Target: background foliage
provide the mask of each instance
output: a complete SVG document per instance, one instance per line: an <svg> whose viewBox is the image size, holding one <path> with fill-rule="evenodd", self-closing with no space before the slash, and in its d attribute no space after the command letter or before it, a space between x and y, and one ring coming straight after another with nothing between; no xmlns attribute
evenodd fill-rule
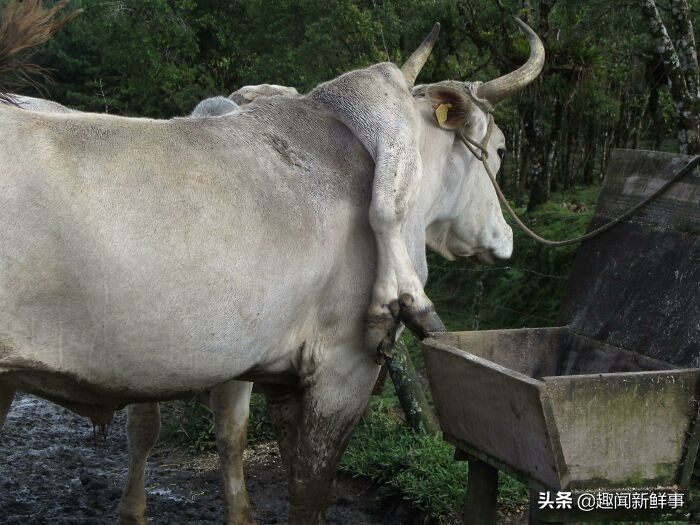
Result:
<svg viewBox="0 0 700 525"><path fill-rule="evenodd" d="M302 92L345 71L387 59L400 63L417 45L436 20L442 23L441 37L420 79L423 83L448 79L487 80L512 70L527 59L527 45L509 16L520 15L541 35L547 50L547 65L539 80L523 93L498 107L497 121L508 137L511 154L502 178L508 192L519 204L528 203L530 209L547 201L550 191L600 181L612 146L677 150L677 116L668 87L668 77L642 8L643 0L589 0L577 3L566 0L331 0L73 0L72 5L86 10L51 42L40 57L43 64L54 70L55 84L46 87L47 97L79 109L137 116L168 117L185 114L203 97L228 93L246 84L273 83L295 86ZM680 37L667 0L656 3L672 38ZM690 19L698 18L698 0L690 0Z"/></svg>

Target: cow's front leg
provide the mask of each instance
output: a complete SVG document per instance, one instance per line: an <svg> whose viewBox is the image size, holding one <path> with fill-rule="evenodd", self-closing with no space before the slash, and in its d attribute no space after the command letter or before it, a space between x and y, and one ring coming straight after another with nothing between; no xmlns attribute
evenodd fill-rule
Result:
<svg viewBox="0 0 700 525"><path fill-rule="evenodd" d="M230 381L211 390L211 406L214 414L216 442L220 460L220 464L223 486L223 495L226 518L226 523L230 525L247 525L255 523L253 517L244 477L244 454L250 401L253 383L240 381Z"/></svg>
<svg viewBox="0 0 700 525"><path fill-rule="evenodd" d="M410 91L406 76L396 66L386 63L354 71L319 86L310 92L308 97L323 104L354 133L375 161L369 217L377 246L377 269L372 301L367 311L366 344L370 351L384 351L392 344L397 322L401 320L420 338L430 332L444 330L432 304L425 294L414 263L409 256L405 238L409 215L425 212L415 208L422 177L422 162L419 149L421 119ZM435 32L424 49L432 48ZM424 231L418 235L424 237Z"/></svg>
<svg viewBox="0 0 700 525"><path fill-rule="evenodd" d="M331 500L333 484L339 462L354 429L366 406L379 370L374 361L364 354L365 363L357 364L355 369L344 374L335 369L319 374L315 382L301 393L301 415L296 450L289 485L290 506L289 525L318 525L324 523L324 514Z"/></svg>
<svg viewBox="0 0 700 525"><path fill-rule="evenodd" d="M129 459L129 471L127 481L117 511L119 525L133 524L144 525L148 522L146 515L145 468L148 457L157 440L160 429L160 412L158 403L130 404L127 410L127 428Z"/></svg>
<svg viewBox="0 0 700 525"><path fill-rule="evenodd" d="M429 332L444 331L444 326L440 320L431 301L424 292L423 284L408 253L405 237L405 230L416 187L420 182L421 160L414 145L410 142L405 144L395 140L390 146L382 145L378 153L369 218L375 237L377 249L377 272L373 289L372 301L368 310L367 343L371 350L380 349L392 344L397 322L401 321L420 339L426 337Z"/></svg>
<svg viewBox="0 0 700 525"><path fill-rule="evenodd" d="M267 403L268 412L272 426L276 435L281 457L287 469L287 473L291 479L293 478L294 460L296 456L302 409L302 393L300 388L277 385L265 385L264 389Z"/></svg>
<svg viewBox="0 0 700 525"><path fill-rule="evenodd" d="M14 399L15 393L15 388L7 384L0 382L0 430L2 430L7 415Z"/></svg>
<svg viewBox="0 0 700 525"><path fill-rule="evenodd" d="M424 292L422 284L411 262L399 232L390 228L377 228L376 233L378 253L378 270L368 317L368 335L373 338L375 345L371 348L377 348L376 342L386 343L385 338L392 343L397 321L402 321L417 338L423 339L431 332L438 332L446 330L437 314L433 304ZM371 330L377 326L380 332L372 334Z"/></svg>

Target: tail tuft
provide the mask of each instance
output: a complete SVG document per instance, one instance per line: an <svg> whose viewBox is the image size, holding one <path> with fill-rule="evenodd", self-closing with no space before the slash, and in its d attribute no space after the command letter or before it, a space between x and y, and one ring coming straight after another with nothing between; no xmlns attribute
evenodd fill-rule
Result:
<svg viewBox="0 0 700 525"><path fill-rule="evenodd" d="M63 26L78 15L83 10L76 10L62 16L56 16L65 6L68 0L61 0L50 8L44 8L41 0L11 0L5 8L0 10L0 102L12 102L9 92L23 86L29 85L36 86L35 78L46 78L47 73L43 68L31 63L30 59L35 51L35 47L44 43Z"/></svg>

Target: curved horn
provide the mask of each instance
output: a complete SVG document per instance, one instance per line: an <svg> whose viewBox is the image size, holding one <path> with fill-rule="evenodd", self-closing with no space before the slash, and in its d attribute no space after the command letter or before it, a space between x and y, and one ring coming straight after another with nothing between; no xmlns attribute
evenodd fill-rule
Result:
<svg viewBox="0 0 700 525"><path fill-rule="evenodd" d="M404 64L401 69L402 72L409 86L412 87L415 83L415 81L423 66L427 60L437 39L440 29L440 24L436 23L430 33Z"/></svg>
<svg viewBox="0 0 700 525"><path fill-rule="evenodd" d="M489 101L494 105L503 100L511 96L529 84L539 75L543 68L545 57L545 52L544 47L540 39L532 29L519 18L515 17L516 21L526 35L530 48L530 56L527 62L515 71L480 85L477 92L478 96Z"/></svg>

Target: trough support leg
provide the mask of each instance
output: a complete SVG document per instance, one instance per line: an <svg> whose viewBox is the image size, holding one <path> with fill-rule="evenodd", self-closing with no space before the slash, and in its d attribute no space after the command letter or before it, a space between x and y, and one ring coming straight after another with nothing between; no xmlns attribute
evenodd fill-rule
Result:
<svg viewBox="0 0 700 525"><path fill-rule="evenodd" d="M469 466L467 490L463 515L463 525L496 525L498 485L498 470L480 460L472 458L468 462Z"/></svg>
<svg viewBox="0 0 700 525"><path fill-rule="evenodd" d="M2 430L7 415L14 399L15 393L15 388L4 384L0 382L0 430Z"/></svg>
<svg viewBox="0 0 700 525"><path fill-rule="evenodd" d="M563 525L565 522L557 521L543 521L540 517L539 507L538 503L539 499L539 493L534 490L530 490L529 510L528 525Z"/></svg>

